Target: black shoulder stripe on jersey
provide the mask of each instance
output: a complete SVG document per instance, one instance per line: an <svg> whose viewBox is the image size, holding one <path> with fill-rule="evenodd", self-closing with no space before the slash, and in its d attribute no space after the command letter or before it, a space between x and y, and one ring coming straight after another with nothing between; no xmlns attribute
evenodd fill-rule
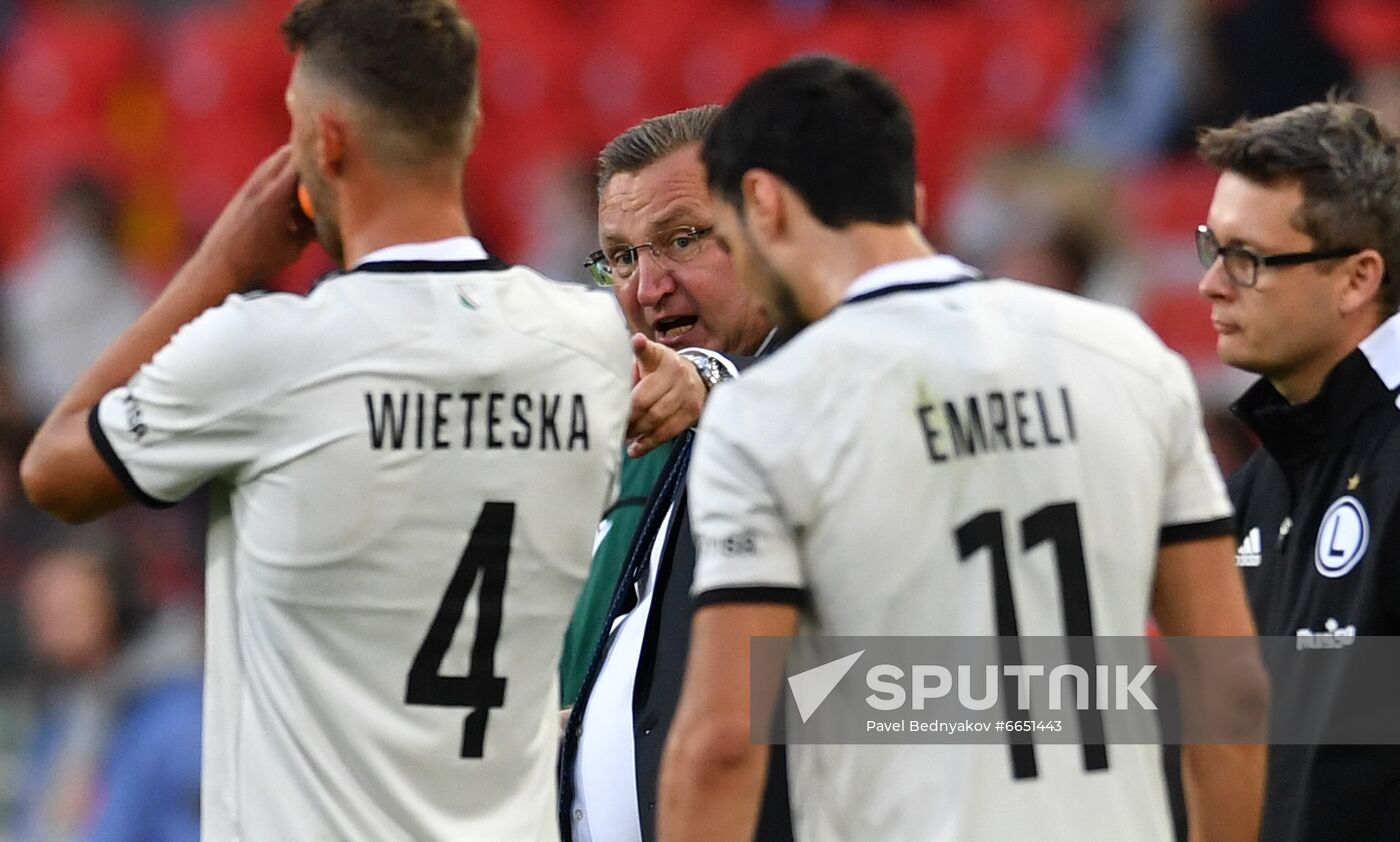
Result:
<svg viewBox="0 0 1400 842"><path fill-rule="evenodd" d="M88 426L90 437L97 451L125 489L136 500L149 508L162 509L173 507L178 501L173 502L161 500L152 496L139 487L125 465L115 451L101 426L98 415L99 405L94 405L88 416Z"/></svg>
<svg viewBox="0 0 1400 842"><path fill-rule="evenodd" d="M731 603L775 603L803 607L807 604L808 593L805 589L779 586L755 586L753 587L740 587L720 588L706 591L694 597L693 604L696 609L709 605Z"/></svg>
<svg viewBox="0 0 1400 842"><path fill-rule="evenodd" d="M304 297L296 293L281 290L263 289L251 289L236 293L235 295L245 300L255 300L266 297L282 295L299 298ZM320 283L319 279L316 283Z"/></svg>
<svg viewBox="0 0 1400 842"><path fill-rule="evenodd" d="M375 261L361 264L352 269L351 273L367 272L376 273L419 273L430 272L443 273L489 271L498 271L510 268L510 264L495 257L489 257L479 260L438 261L432 260L405 260Z"/></svg>
<svg viewBox="0 0 1400 842"><path fill-rule="evenodd" d="M1235 536L1234 517L1225 517L1209 521L1169 525L1161 529L1159 540L1159 547L1220 536Z"/></svg>
<svg viewBox="0 0 1400 842"><path fill-rule="evenodd" d="M850 297L840 303L845 304L857 303L874 299L897 293L917 291L939 288L956 285L971 281L980 280L980 276L968 275L941 280L904 283L882 287Z"/></svg>

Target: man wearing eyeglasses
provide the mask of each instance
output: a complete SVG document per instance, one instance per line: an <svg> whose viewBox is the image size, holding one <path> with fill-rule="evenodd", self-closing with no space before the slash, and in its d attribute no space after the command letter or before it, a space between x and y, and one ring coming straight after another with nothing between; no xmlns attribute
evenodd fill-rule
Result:
<svg viewBox="0 0 1400 842"><path fill-rule="evenodd" d="M1400 521L1400 412L1395 401L1400 380L1400 319L1396 319L1397 286L1387 269L1400 265L1400 150L1372 113L1352 103L1328 101L1202 133L1198 149L1205 161L1222 172L1197 244L1205 272L1198 289L1210 302L1220 358L1227 364L1262 376L1232 408L1262 442L1262 448L1229 481L1241 541L1237 556L1261 636L1387 636L1400 634ZM1275 746L1271 749L1262 840L1400 839L1400 749L1395 746ZM1333 686L1309 685L1301 710L1344 704L1359 675L1339 659ZM1276 697L1276 708L1292 707L1286 698Z"/></svg>
<svg viewBox="0 0 1400 842"><path fill-rule="evenodd" d="M634 335L637 373L619 501L602 525L590 576L566 639L561 678L565 703L573 702L561 757L561 831L575 842L630 842L655 839L656 791L663 749L678 699L688 649L695 554L684 493L691 440L690 431L709 389L775 346L773 323L738 280L728 255L714 244L712 204L698 147L721 109L706 105L647 120L614 139L599 155L599 248L586 262L597 281L613 288ZM791 837L784 760L779 754L773 762L758 839L780 841Z"/></svg>

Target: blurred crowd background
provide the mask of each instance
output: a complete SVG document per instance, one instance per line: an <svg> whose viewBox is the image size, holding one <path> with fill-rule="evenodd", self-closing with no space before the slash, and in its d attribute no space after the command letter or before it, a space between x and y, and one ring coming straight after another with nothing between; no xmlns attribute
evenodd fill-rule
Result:
<svg viewBox="0 0 1400 842"><path fill-rule="evenodd" d="M1197 297L1193 227L1204 218L1215 178L1191 154L1195 128L1283 110L1337 91L1365 102L1400 130L1400 0L690 0L460 0L482 34L484 126L469 166L467 189L473 227L493 254L586 284L582 261L595 246L592 157L611 136L644 117L699 103L724 101L752 72L795 53L827 50L880 68L898 84L916 113L921 175L929 191L931 242L992 274L1004 274L1131 306L1191 361L1200 381L1217 455L1229 473L1253 448L1225 407L1249 379L1216 363L1207 306ZM277 29L292 0L0 0L0 840L96 839L157 801L193 798L198 771L198 657L203 515L199 499L162 512L126 511L85 529L62 528L25 505L14 467L33 428L82 369L128 324L187 255L253 165L284 140L289 126L282 96L290 63ZM271 285L296 292L331 267L316 247ZM196 838L168 815L136 839Z"/></svg>

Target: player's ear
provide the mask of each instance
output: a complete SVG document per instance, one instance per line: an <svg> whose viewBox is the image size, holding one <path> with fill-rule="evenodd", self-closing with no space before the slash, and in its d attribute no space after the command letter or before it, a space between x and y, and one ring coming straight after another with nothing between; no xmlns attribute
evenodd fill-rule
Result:
<svg viewBox="0 0 1400 842"><path fill-rule="evenodd" d="M346 152L347 138L347 127L344 119L339 115L331 111L322 111L316 118L316 162L324 174L328 176L338 175L341 171Z"/></svg>
<svg viewBox="0 0 1400 842"><path fill-rule="evenodd" d="M1381 285L1384 281L1385 271L1384 260L1375 249L1365 249L1358 254L1345 260L1342 266L1344 273L1338 304L1341 314L1347 315L1362 308L1372 306L1381 294Z"/></svg>
<svg viewBox="0 0 1400 842"><path fill-rule="evenodd" d="M462 157L467 157L474 149L482 127L483 115L480 99L480 89L477 85L473 91L468 120L464 135L464 146Z"/></svg>
<svg viewBox="0 0 1400 842"><path fill-rule="evenodd" d="M782 236L787 227L788 219L787 197L782 189L783 185L775 175L763 169L753 169L744 174L741 184L744 206L744 215L751 229L764 241L771 241Z"/></svg>
<svg viewBox="0 0 1400 842"><path fill-rule="evenodd" d="M915 182L914 191L914 213L916 226L921 230L926 230L927 216L927 189L923 182Z"/></svg>

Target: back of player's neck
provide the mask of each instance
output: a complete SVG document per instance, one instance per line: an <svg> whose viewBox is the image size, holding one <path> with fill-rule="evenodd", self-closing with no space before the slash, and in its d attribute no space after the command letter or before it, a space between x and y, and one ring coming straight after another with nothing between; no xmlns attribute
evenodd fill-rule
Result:
<svg viewBox="0 0 1400 842"><path fill-rule="evenodd" d="M933 256L937 253L914 224L883 225L868 223L858 223L846 229L843 247L831 256L840 262L840 278L834 285L839 296L861 276L879 267L900 261Z"/></svg>
<svg viewBox="0 0 1400 842"><path fill-rule="evenodd" d="M471 230L463 208L445 202L427 203L405 202L382 208L379 213L361 222L353 224L347 219L343 231L345 265L353 266L366 255L383 248L404 243L434 242L455 237L471 236Z"/></svg>

